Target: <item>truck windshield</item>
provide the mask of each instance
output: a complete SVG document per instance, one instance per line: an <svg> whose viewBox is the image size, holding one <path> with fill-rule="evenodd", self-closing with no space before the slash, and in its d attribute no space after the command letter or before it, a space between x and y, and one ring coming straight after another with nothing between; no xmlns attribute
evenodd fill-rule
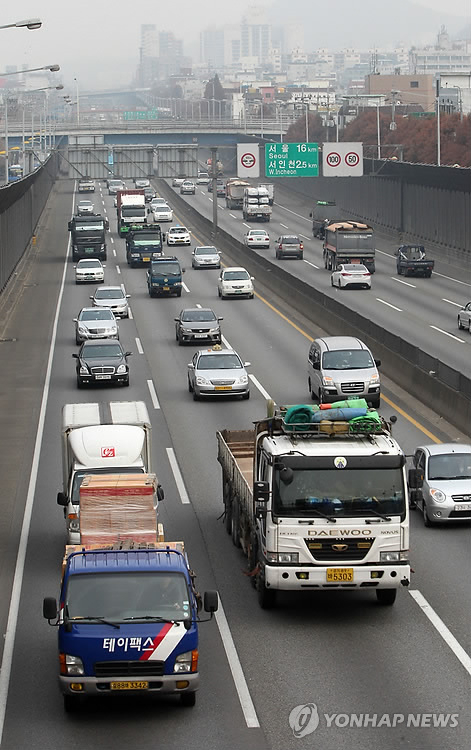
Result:
<svg viewBox="0 0 471 750"><path fill-rule="evenodd" d="M144 246L161 246L161 241L160 234L156 233L141 233L132 239L132 243L135 247Z"/></svg>
<svg viewBox="0 0 471 750"><path fill-rule="evenodd" d="M83 619L84 623L96 624L96 618L101 618L113 622L122 622L129 619L148 619L152 617L179 620L190 619L192 615L188 588L185 576L178 572L148 572L140 571L118 572L106 572L80 573L69 575L64 603L65 613L69 619Z"/></svg>
<svg viewBox="0 0 471 750"><path fill-rule="evenodd" d="M95 475L100 474L109 474L111 471L115 471L120 474L143 473L145 471L143 467L130 467L126 468L118 467L113 467L111 470L110 467L106 467L99 469L100 468L76 471L74 475L70 494L71 502L74 504L78 505L80 500L80 487L83 481L84 477L91 474Z"/></svg>
<svg viewBox="0 0 471 750"><path fill-rule="evenodd" d="M126 206L121 207L121 213L122 217L141 217L145 218L146 214L146 210L145 207L137 206L139 207Z"/></svg>
<svg viewBox="0 0 471 750"><path fill-rule="evenodd" d="M180 276L181 270L179 264L175 262L164 262L160 263L151 263L151 275L155 277L164 275L167 276Z"/></svg>
<svg viewBox="0 0 471 750"><path fill-rule="evenodd" d="M335 469L295 469L293 481L287 485L280 480L279 471L275 471L274 496L274 513L279 516L302 517L315 517L319 515L316 511L329 516L345 518L380 514L402 516L405 512L405 499L402 470L398 468L384 469L376 469L368 467L351 469L347 468L341 470Z"/></svg>

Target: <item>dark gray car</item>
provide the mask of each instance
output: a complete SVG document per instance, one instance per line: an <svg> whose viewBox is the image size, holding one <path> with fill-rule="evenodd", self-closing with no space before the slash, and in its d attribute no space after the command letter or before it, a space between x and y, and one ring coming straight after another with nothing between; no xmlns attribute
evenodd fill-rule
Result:
<svg viewBox="0 0 471 750"><path fill-rule="evenodd" d="M294 235L282 235L277 240L275 244L275 252L277 260L287 257L295 257L299 259L303 259L303 244L300 238Z"/></svg>
<svg viewBox="0 0 471 750"><path fill-rule="evenodd" d="M213 310L206 308L189 308L181 311L180 315L175 318L176 326L176 339L180 345L187 343L199 343L205 341L215 344L221 344L221 333L220 322L224 319L221 317L217 317Z"/></svg>
<svg viewBox="0 0 471 750"><path fill-rule="evenodd" d="M86 385L103 383L107 385L112 383L116 383L125 386L129 386L129 369L126 358L133 353L124 350L119 341L113 340L88 340L83 343L78 353L71 354L73 358L77 359L76 370L78 389Z"/></svg>

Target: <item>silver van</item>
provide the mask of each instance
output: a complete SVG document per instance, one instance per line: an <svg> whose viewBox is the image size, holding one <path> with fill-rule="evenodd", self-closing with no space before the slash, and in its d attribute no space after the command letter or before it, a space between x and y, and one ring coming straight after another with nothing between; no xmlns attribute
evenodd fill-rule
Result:
<svg viewBox="0 0 471 750"><path fill-rule="evenodd" d="M471 519L471 444L450 443L448 444L434 444L421 446L416 449L413 459L413 469L409 470L408 479L410 501L411 507L417 507L422 513L424 525L428 527L434 523L442 523L462 520L468 523Z"/></svg>
<svg viewBox="0 0 471 750"><path fill-rule="evenodd" d="M312 399L324 403L353 398L365 398L372 407L379 407L380 401L380 379L378 371L381 362L374 359L368 347L360 340L354 337L335 336L315 339L310 346L308 361L308 386Z"/></svg>

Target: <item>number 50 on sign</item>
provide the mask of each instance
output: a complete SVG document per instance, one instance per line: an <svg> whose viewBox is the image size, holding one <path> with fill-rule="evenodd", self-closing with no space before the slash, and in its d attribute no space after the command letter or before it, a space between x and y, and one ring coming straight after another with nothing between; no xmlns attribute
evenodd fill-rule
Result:
<svg viewBox="0 0 471 750"><path fill-rule="evenodd" d="M334 143L323 143L323 176L363 176L363 144L356 142L343 143L336 142Z"/></svg>

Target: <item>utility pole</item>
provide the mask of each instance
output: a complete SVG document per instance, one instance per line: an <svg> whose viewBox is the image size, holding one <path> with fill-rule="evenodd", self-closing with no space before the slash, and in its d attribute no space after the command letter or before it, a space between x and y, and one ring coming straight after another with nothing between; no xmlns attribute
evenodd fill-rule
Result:
<svg viewBox="0 0 471 750"><path fill-rule="evenodd" d="M218 231L218 218L217 209L218 209L217 198L217 147L211 147L212 171L211 177L212 179L212 187L213 209L213 213L212 238L215 243Z"/></svg>

